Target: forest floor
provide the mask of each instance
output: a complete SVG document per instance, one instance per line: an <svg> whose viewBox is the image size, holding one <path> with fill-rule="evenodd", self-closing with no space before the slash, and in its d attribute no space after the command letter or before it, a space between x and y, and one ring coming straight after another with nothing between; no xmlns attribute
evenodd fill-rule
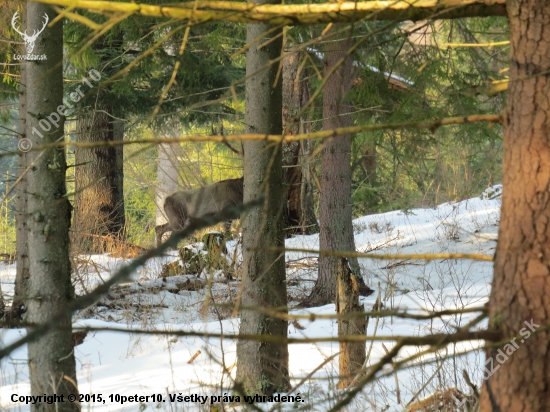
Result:
<svg viewBox="0 0 550 412"><path fill-rule="evenodd" d="M198 336L164 336L106 331L89 332L83 343L75 348L79 389L82 394L101 394L104 402L82 403L83 410L106 411L134 411L155 408L172 411L211 411L211 395L231 394L231 380L235 373L236 341ZM169 256L152 260L135 274L132 280L116 287L96 305L75 316L74 327L159 330L230 334L238 332L238 319L231 308L211 305L235 301L240 290L240 281L228 281L221 271L197 275L183 275L159 278L164 265L179 259L176 251ZM416 209L366 216L353 220L357 251L389 254L462 253L494 254L500 214L500 186L489 189L479 197L440 205L430 209ZM382 260L360 259L366 283L377 292L367 298L361 298L366 310L371 310L379 295L385 309L419 314L441 310L483 306L487 302L492 276L492 262L454 259L418 260L404 259ZM366 386L348 407L349 411L404 411L409 403L426 397L438 391L453 389L467 394L470 390L463 377L463 369L476 385L480 387L484 366L484 354L477 349L483 342L469 342L449 346L444 350L417 358L397 373L389 365L380 372L378 380ZM301 385L300 381L339 350L338 342L315 344L293 344L289 346L291 384L305 401L297 403L255 403L260 410L294 410L327 411L345 392L337 390L338 358L329 361ZM478 316L478 312L421 321L391 317L370 319L367 334L380 336L420 336L443 332L452 333ZM0 410L29 410L29 406L9 401L12 394L28 395L30 390L27 362L27 349L25 345L0 362ZM316 255L289 251L286 255L289 302L294 306L310 292L316 277ZM77 294L82 294L109 277L111 273L129 261L104 255L79 256L74 281ZM333 320L318 319L289 322L289 338L337 337L337 323ZM16 266L0 263L0 286L5 294L12 295ZM388 341L366 342L370 365L376 363L395 343ZM318 235L295 237L286 241L287 248L318 249ZM139 395L159 395L163 401L122 403L115 401L115 394L126 396ZM322 307L291 310L291 314L335 314L335 306L331 304ZM0 346L13 342L25 333L23 329L0 330ZM209 396L207 402L170 402L169 394ZM426 348L409 347L401 351L397 362ZM228 242L228 256L240 256L237 241ZM220 410L247 410L248 406L226 405ZM475 327L486 327L485 321Z"/></svg>

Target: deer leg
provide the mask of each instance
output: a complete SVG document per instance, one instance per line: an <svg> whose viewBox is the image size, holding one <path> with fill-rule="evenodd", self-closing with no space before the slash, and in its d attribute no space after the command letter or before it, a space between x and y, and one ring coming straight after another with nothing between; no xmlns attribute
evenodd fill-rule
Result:
<svg viewBox="0 0 550 412"><path fill-rule="evenodd" d="M224 232L230 232L232 221L233 220L229 220L223 223L223 228Z"/></svg>
<svg viewBox="0 0 550 412"><path fill-rule="evenodd" d="M156 226L155 230L156 232L156 239L157 245L160 245L162 242L162 238L165 233L172 230L171 229L168 222L164 224L159 226Z"/></svg>

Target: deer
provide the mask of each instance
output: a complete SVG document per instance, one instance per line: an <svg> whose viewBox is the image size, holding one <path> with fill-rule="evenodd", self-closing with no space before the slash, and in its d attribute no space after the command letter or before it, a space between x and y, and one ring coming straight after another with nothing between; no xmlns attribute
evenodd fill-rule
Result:
<svg viewBox="0 0 550 412"><path fill-rule="evenodd" d="M38 37L44 30L49 21L48 15L45 12L44 15L45 22L40 30L34 30L32 35L30 37L26 32L22 32L16 27L16 22L19 17L19 12L15 12L13 16L11 21L13 29L19 34L21 35L25 43L27 54L31 54L34 49L35 43Z"/></svg>
<svg viewBox="0 0 550 412"><path fill-rule="evenodd" d="M223 180L198 189L182 191L177 191L166 197L164 204L164 212L169 222L156 228L157 243L161 242L163 236L165 232L184 230L192 223L193 219L200 218L206 216L212 216L218 213L226 207L233 205L239 205L243 203L243 187L244 177L239 178ZM229 221L224 223L224 230L228 231L232 221Z"/></svg>

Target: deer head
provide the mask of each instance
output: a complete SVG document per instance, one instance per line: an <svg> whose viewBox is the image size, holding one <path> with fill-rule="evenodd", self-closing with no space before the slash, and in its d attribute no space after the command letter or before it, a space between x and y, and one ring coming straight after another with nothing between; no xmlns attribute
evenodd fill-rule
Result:
<svg viewBox="0 0 550 412"><path fill-rule="evenodd" d="M49 17L45 12L44 17L44 22L43 27L39 30L34 30L31 36L27 35L26 30L23 32L20 31L17 26L17 20L19 17L19 12L17 12L13 15L12 22L12 26L15 31L21 35L26 44L26 50L28 54L31 54L35 46L35 42L38 37L44 30L49 21Z"/></svg>

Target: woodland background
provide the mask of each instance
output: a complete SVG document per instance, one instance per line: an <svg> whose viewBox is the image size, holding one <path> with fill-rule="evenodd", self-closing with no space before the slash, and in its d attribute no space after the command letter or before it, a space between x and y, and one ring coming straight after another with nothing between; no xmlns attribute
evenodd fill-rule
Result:
<svg viewBox="0 0 550 412"><path fill-rule="evenodd" d="M164 322L166 303L142 303L152 290L202 299L202 321L174 322L179 326L203 327L201 338L223 340L225 327L237 342L229 351L239 359L229 367L221 347L221 381L215 390L241 394L288 392L308 381L310 396L305 410L320 402L333 412L355 401L383 411L390 407L384 398L396 395L395 410L402 408L397 370L442 361L417 382L406 410L459 410L545 410L545 354L538 349L547 339L547 302L541 294L547 282L548 160L550 149L546 133L549 7L544 1L510 0L400 4L374 2L321 4L321 14L292 5L277 14L277 4L226 2L167 3L153 0L140 8L135 3L44 0L40 3L1 2L0 53L2 57L0 156L1 189L0 256L15 274L0 302L6 334L0 358L28 345L30 391L41 394L51 376L54 391L77 391L78 343L90 344L87 332L115 331L122 321L137 334L199 336L199 331L169 330L173 325ZM157 239L158 227L166 222L161 202L172 191L194 189L244 174L243 217L225 238L204 228L234 216L234 209L196 219L167 239ZM456 360L482 349L490 360L529 319L542 326L495 378L461 372ZM339 349L299 376L289 360L291 326L303 332L308 343L339 342ZM102 75L67 112L64 126L45 130L44 119L66 96L72 96L93 71ZM45 63L16 61L30 31L46 24L50 22L34 49L51 57ZM390 338L375 337L381 317L390 330L394 317L431 323L411 332L400 323ZM386 368L395 368L395 386L383 385L371 402L363 390ZM314 374L338 356L339 369L316 396ZM486 263L458 264L463 258L496 263L491 292L487 291ZM311 323L319 316L338 325L325 339ZM499 244L492 247L500 217L494 217L504 192ZM390 259L386 266L369 266L364 259ZM244 407L223 399L216 410ZM397 267L422 265L399 278ZM409 314L417 296L423 302L420 313ZM17 339L12 332L26 326L27 336ZM519 372L527 357L534 372ZM410 406L413 401L431 393L426 403ZM31 151L19 150L24 139L33 144ZM208 333L209 321L217 321L220 328ZM470 341L485 341L484 346L461 346ZM450 368L449 379L440 376L444 364ZM39 125L46 134L44 139L34 136ZM385 256L357 254L385 250ZM105 326L92 322L98 318L113 322ZM227 284L223 297L212 291ZM5 381L14 385L17 368ZM155 270L148 259L161 257ZM193 304L186 300L184 312L191 313ZM167 250L181 242L177 253ZM298 320L310 319L305 329ZM219 362L213 351L208 359Z"/></svg>

